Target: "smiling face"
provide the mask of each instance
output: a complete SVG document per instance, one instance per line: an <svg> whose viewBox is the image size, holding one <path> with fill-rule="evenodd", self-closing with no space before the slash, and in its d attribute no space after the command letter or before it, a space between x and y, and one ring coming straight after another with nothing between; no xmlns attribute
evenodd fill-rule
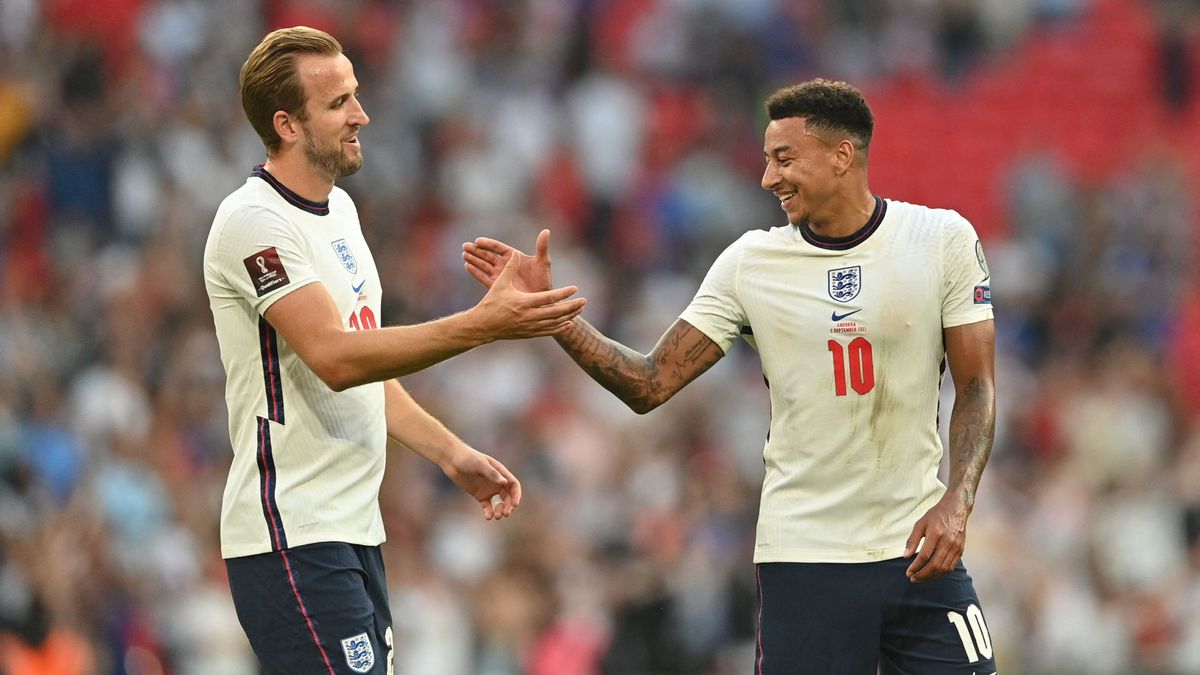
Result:
<svg viewBox="0 0 1200 675"><path fill-rule="evenodd" d="M767 126L764 135L764 157L767 164L760 185L777 197L790 222L795 225L818 220L838 189L838 176L845 171L845 158L839 155L839 145L810 130L805 119L800 117L787 117L771 121Z"/></svg>
<svg viewBox="0 0 1200 675"><path fill-rule="evenodd" d="M360 128L370 122L357 97L358 82L354 75L353 66L344 54L328 55L305 55L297 57L296 67L306 94L305 115L298 125L301 133L301 146L305 159L314 170L331 179L353 174L361 168L363 159L357 136Z"/></svg>

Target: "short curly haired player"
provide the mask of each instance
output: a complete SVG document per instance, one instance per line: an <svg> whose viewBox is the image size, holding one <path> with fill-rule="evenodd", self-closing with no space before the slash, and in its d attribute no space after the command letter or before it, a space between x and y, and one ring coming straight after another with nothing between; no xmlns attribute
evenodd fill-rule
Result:
<svg viewBox="0 0 1200 675"><path fill-rule="evenodd" d="M994 426L994 339L989 274L976 232L960 214L877 197L867 185L867 161L874 115L858 90L845 83L815 80L778 90L768 98L762 187L777 197L789 224L745 233L716 259L692 302L647 355L608 339L581 318L555 340L589 375L639 413L655 408L720 360L741 335L758 350L770 391L771 414L755 554L759 594L759 626L755 674L827 673L841 675L989 675L996 671L991 640L972 582L961 562L967 521L992 445ZM489 286L513 258L521 260L520 279L526 291L550 288L549 231L542 231L532 257L486 237L463 246L468 272ZM937 429L939 388L947 361L957 393L950 417L949 485L936 477L943 450Z"/></svg>
<svg viewBox="0 0 1200 675"><path fill-rule="evenodd" d="M363 237L353 201L333 183L362 166L359 132L370 121L358 100L354 69L336 39L316 29L297 27L272 31L250 54L241 71L242 107L267 149L267 159L218 208L204 252L205 282L228 381L226 394L234 455L222 503L221 543L238 617L264 670L272 674L391 673L392 634L380 545L385 536L378 501L388 438L437 463L456 484L478 501L487 519L508 517L521 500L520 483L500 462L468 446L417 405L394 378L421 369L489 341L547 335L566 329L585 304L572 287L528 294L513 287L511 270L473 308L449 317L413 326L379 327L381 286L378 271Z"/></svg>

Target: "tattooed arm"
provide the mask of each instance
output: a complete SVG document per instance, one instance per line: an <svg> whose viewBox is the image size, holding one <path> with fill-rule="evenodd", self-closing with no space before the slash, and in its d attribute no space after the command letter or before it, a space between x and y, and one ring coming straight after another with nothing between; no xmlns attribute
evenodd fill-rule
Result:
<svg viewBox="0 0 1200 675"><path fill-rule="evenodd" d="M660 339L649 355L643 355L607 337L581 318L576 317L568 328L555 336L561 346L583 370L637 413L643 414L660 405L722 358L724 351L702 332L683 320L677 320ZM535 292L552 288L549 230L541 230L535 243L535 254L530 256L501 241L484 237L463 244L463 259L467 272L489 289L513 256L517 257L514 286L518 291Z"/></svg>
<svg viewBox="0 0 1200 675"><path fill-rule="evenodd" d="M950 462L948 491L956 494L966 506L973 507L977 488L992 449L995 426L994 355L994 323L990 320L945 330L947 354L956 391L955 400L949 423L949 456Z"/></svg>
<svg viewBox="0 0 1200 675"><path fill-rule="evenodd" d="M964 549L967 518L972 511L979 482L992 448L995 424L994 357L994 325L992 319L943 330L947 357L956 391L955 400L949 423L949 478L946 492L938 503L916 523L907 543L904 557L916 556L908 569L908 576L913 581L927 581L952 571L960 560ZM922 536L926 541L916 550Z"/></svg>
<svg viewBox="0 0 1200 675"><path fill-rule="evenodd" d="M724 356L723 350L702 332L682 319L676 320L649 354L643 355L607 337L581 318L576 318L569 329L555 336L557 342L586 373L640 415L649 412L670 398L684 386L707 370Z"/></svg>

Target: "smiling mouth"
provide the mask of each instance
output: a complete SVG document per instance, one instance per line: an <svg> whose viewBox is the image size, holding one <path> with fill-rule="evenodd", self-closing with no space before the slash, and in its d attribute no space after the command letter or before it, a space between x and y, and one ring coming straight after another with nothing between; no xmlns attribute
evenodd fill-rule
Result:
<svg viewBox="0 0 1200 675"><path fill-rule="evenodd" d="M779 193L775 195L779 200L781 207L786 208L796 195L796 192L790 192L786 193Z"/></svg>

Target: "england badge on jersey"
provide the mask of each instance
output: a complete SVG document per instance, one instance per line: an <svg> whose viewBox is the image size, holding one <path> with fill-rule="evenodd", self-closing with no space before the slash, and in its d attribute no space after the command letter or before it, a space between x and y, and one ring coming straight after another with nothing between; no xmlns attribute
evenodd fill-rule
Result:
<svg viewBox="0 0 1200 675"><path fill-rule="evenodd" d="M344 238L331 242L332 248L343 266L350 274L357 274L358 269L356 260Z"/></svg>
<svg viewBox="0 0 1200 675"><path fill-rule="evenodd" d="M341 643L347 664L351 670L357 673L367 673L372 669L375 663L373 648L368 635L364 632L348 638L342 639Z"/></svg>
<svg viewBox="0 0 1200 675"><path fill-rule="evenodd" d="M828 270L828 292L831 298L842 303L848 302L856 298L861 289L862 283L861 266L852 266Z"/></svg>

